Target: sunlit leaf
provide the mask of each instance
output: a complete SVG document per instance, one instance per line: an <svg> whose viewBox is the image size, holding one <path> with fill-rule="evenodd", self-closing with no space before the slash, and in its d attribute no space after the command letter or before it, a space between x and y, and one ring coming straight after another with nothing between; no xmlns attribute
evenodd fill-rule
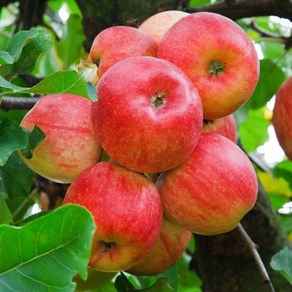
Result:
<svg viewBox="0 0 292 292"><path fill-rule="evenodd" d="M84 280L87 275L87 265L89 257L93 233L95 229L93 219L89 212L84 208L76 205L66 205L32 221L23 226L19 227L4 225L0 226L0 291L23 291L24 287L26 291L74 291L76 285L71 281L78 271Z"/></svg>
<svg viewBox="0 0 292 292"><path fill-rule="evenodd" d="M10 119L6 118L0 122L0 166L6 165L5 164L12 153L17 150L20 149L24 148L27 144L27 137L25 131L14 121Z"/></svg>
<svg viewBox="0 0 292 292"><path fill-rule="evenodd" d="M6 203L6 201L3 193L0 192L0 224L9 224L13 222L13 219L10 211Z"/></svg>
<svg viewBox="0 0 292 292"><path fill-rule="evenodd" d="M292 251L286 247L280 251L272 257L270 264L273 269L277 271L289 281L292 286Z"/></svg>
<svg viewBox="0 0 292 292"><path fill-rule="evenodd" d="M275 166L273 169L273 172L275 176L279 177L283 177L289 184L291 191L292 189L292 161L288 160L284 160L276 165Z"/></svg>

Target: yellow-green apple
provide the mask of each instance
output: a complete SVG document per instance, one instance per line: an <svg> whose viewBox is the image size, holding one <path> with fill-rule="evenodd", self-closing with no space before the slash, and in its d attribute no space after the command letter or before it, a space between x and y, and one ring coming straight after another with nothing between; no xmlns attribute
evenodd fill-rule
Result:
<svg viewBox="0 0 292 292"><path fill-rule="evenodd" d="M155 14L144 20L143 23L137 28L145 32L153 38L157 44L158 46L162 38L169 28L176 22L184 17L189 15L189 13L177 10L169 10L167 11L163 11Z"/></svg>
<svg viewBox="0 0 292 292"><path fill-rule="evenodd" d="M123 26L114 26L106 29L100 32L95 38L92 44L88 57L88 61L94 63L98 65L98 76L99 78L114 64L121 60L125 59L129 57L138 56L156 56L157 50L157 45L153 39L149 35L142 31L138 29L133 27Z"/></svg>
<svg viewBox="0 0 292 292"><path fill-rule="evenodd" d="M244 30L229 18L215 13L205 12L198 12L185 17L178 21L168 30L158 46L157 57L168 60L176 65L184 71L194 83L202 99L205 119L217 119L232 113L248 100L252 94L257 84L259 76L259 63L257 54L253 43Z"/></svg>
<svg viewBox="0 0 292 292"><path fill-rule="evenodd" d="M257 196L257 177L253 167L246 154L233 142L221 135L212 133L203 133L195 149L187 161L176 168L164 173L158 178L157 183L161 196L165 214L170 218L185 228L197 234L210 235L214 235L224 233L233 229L243 217L251 210L255 203Z"/></svg>
<svg viewBox="0 0 292 292"><path fill-rule="evenodd" d="M292 161L292 120L291 116L292 106L292 77L289 77L280 87L276 95L275 103L273 111L273 116L272 120L275 131L278 141L284 152L287 157Z"/></svg>
<svg viewBox="0 0 292 292"><path fill-rule="evenodd" d="M162 206L160 196L156 185L142 174L137 173L127 169L113 162L100 162L85 170L72 182L65 195L64 204L72 203L82 205L90 211L94 219L96 226L96 230L94 234L93 239L89 266L98 270L111 272L124 270L130 268L138 262L140 258L146 255L155 243L159 235L162 222Z"/></svg>
<svg viewBox="0 0 292 292"><path fill-rule="evenodd" d="M42 97L26 115L21 122L21 126L28 130L32 130L37 125L46 135L45 139L35 148L31 159L26 158L19 152L21 158L31 169L40 175L50 180L61 183L69 183L80 173L85 169L96 163L101 157L102 150L97 138L93 130L92 123L90 116L91 108L91 101L83 97L71 94L56 94L52 95L46 95Z"/></svg>
<svg viewBox="0 0 292 292"><path fill-rule="evenodd" d="M180 258L187 248L191 237L191 232L182 227L176 223L165 217L164 216L159 237L155 244L147 255L141 259L138 263L127 271L129 273L134 275L145 276L151 276L156 275L166 270L172 266Z"/></svg>
<svg viewBox="0 0 292 292"><path fill-rule="evenodd" d="M202 124L202 104L197 91L190 80L183 72L170 62L152 57L140 56L125 59L114 65L104 74L97 85L98 95L98 101L92 104L92 117L94 129L103 148L114 161L134 171L148 173L159 173L177 166L187 159L195 147L200 137Z"/></svg>
<svg viewBox="0 0 292 292"><path fill-rule="evenodd" d="M224 136L229 139L235 143L237 142L237 128L235 119L232 113L231 115L225 116L225 117L213 120L209 120L205 119L203 121L203 125L202 132L205 133L216 133Z"/></svg>

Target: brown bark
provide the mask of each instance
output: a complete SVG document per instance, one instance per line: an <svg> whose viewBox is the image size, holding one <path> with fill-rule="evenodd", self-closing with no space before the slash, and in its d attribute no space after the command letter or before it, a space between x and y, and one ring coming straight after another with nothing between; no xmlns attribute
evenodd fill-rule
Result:
<svg viewBox="0 0 292 292"><path fill-rule="evenodd" d="M236 229L228 233L216 236L209 236L195 235L196 245L196 252L191 263L190 268L198 273L202 280L203 291L208 292L224 292L228 291L239 292L269 291L262 279L254 259L248 247L240 235L239 231ZM262 187L260 185L257 203L255 206L243 219L241 223L253 241L258 247L258 251L271 279L272 284L277 292L287 292L291 287L289 283L277 272L271 269L269 264L272 256L284 247L289 245L287 237L284 233L279 223L277 216L272 207Z"/></svg>

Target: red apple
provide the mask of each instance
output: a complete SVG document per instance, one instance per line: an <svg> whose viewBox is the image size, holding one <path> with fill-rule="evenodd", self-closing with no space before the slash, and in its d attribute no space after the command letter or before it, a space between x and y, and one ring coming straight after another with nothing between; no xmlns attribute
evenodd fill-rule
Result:
<svg viewBox="0 0 292 292"><path fill-rule="evenodd" d="M226 116L225 117L213 120L208 120L204 119L203 121L203 125L202 132L205 133L216 133L224 136L235 143L237 142L237 129L236 122L232 113L231 115Z"/></svg>
<svg viewBox="0 0 292 292"><path fill-rule="evenodd" d="M157 57L168 60L176 65L184 71L190 78L196 87L202 99L205 119L217 119L232 113L248 100L252 94L257 84L259 76L259 63L255 47L244 30L233 21L221 15L207 12L198 12L185 17L174 24L167 32L161 41L158 48Z"/></svg>
<svg viewBox="0 0 292 292"><path fill-rule="evenodd" d="M177 10L169 10L167 11L163 11L153 15L145 20L138 28L139 29L145 32L153 38L157 44L158 45L164 35L171 26L179 20L186 16L190 15L189 13Z"/></svg>
<svg viewBox="0 0 292 292"><path fill-rule="evenodd" d="M292 120L291 116L292 106L292 75L281 85L276 95L275 103L273 111L273 116L272 120L276 135L279 143L287 157L292 161Z"/></svg>
<svg viewBox="0 0 292 292"><path fill-rule="evenodd" d="M136 173L111 162L100 162L82 172L73 182L66 193L64 200L65 204L71 203L82 205L90 211L94 219L96 225L96 229L93 239L91 254L89 264L93 268L103 271L119 271L131 268L144 256L148 253L158 238L162 221L162 206L159 193L154 183L143 175Z"/></svg>
<svg viewBox="0 0 292 292"><path fill-rule="evenodd" d="M80 172L96 163L101 157L102 150L97 138L93 130L90 114L91 108L91 101L80 96L69 94L44 95L27 114L21 122L21 126L31 131L37 124L46 135L45 139L34 149L32 159L25 159L19 151L20 156L27 166L40 175L52 181L63 183L70 183Z"/></svg>
<svg viewBox="0 0 292 292"><path fill-rule="evenodd" d="M189 156L195 147L200 137L202 124L202 107L200 98L194 86L181 70L174 65L167 61L151 57L140 56L126 59L112 66L102 77L97 85L98 95L98 101L92 104L92 118L94 127L101 145L113 160L122 165L137 172L152 173L159 173L179 165Z"/></svg>
<svg viewBox="0 0 292 292"><path fill-rule="evenodd" d="M157 50L157 46L155 42L149 35L142 31L136 28L125 26L114 26L106 29L100 32L95 38L91 47L90 52L88 57L88 61L98 64L98 76L99 78L114 64L121 60L125 59L129 57L138 56L156 56Z"/></svg>
<svg viewBox="0 0 292 292"><path fill-rule="evenodd" d="M191 237L191 232L185 229L179 225L164 217L159 238L148 254L139 261L134 267L130 268L127 272L134 275L145 276L151 276L156 275L168 269L180 258L187 248Z"/></svg>
<svg viewBox="0 0 292 292"><path fill-rule="evenodd" d="M183 227L195 233L206 235L214 235L224 233L233 229L247 212L251 210L255 203L257 196L257 177L253 167L247 156L237 145L226 138L220 135L212 133L202 134L198 144L193 152L186 162L174 169L163 174L158 178L157 183L161 196L166 216L167 216Z"/></svg>

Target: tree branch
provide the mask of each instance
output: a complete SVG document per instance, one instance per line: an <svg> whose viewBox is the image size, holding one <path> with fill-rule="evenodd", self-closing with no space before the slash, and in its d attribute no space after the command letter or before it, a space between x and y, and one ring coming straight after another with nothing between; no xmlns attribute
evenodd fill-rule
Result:
<svg viewBox="0 0 292 292"><path fill-rule="evenodd" d="M5 110L3 111L15 110L19 110L23 109L24 110L28 110L32 108L36 103L39 99L39 97L14 97L4 96L0 101L0 109Z"/></svg>
<svg viewBox="0 0 292 292"><path fill-rule="evenodd" d="M188 7L184 9L187 12L192 13L201 11L205 11L217 13L221 14L225 16L234 20L246 17L264 16L269 15L273 15L285 18L292 20L292 5L291 1L287 0L240 0L236 1L227 1L206 5L200 7L194 8Z"/></svg>
<svg viewBox="0 0 292 292"><path fill-rule="evenodd" d="M242 238L245 242L255 261L262 279L267 288L267 291L271 292L275 292L274 288L270 280L269 276L261 258L257 250L257 246L256 245L249 236L241 224L240 222L237 226L237 230L238 230Z"/></svg>

